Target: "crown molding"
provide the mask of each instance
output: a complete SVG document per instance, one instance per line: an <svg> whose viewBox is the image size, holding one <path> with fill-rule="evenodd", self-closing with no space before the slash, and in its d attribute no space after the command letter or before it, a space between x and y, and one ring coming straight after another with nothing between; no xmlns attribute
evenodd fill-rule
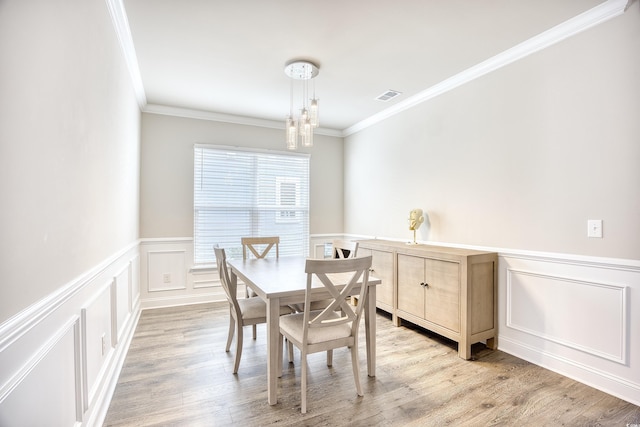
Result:
<svg viewBox="0 0 640 427"><path fill-rule="evenodd" d="M360 131L399 113L456 88L462 85L532 54L624 13L626 9L634 0L607 0L607 1L511 48L455 75L417 94L402 101L391 107L369 117L344 130L342 135L346 137Z"/></svg>
<svg viewBox="0 0 640 427"><path fill-rule="evenodd" d="M145 113L164 115L212 121L253 126L284 130L285 126L285 121L279 121L269 120L243 116L218 113L207 111L191 109L155 104L148 104L141 110ZM320 127L314 130L314 134L337 137L342 137L342 132L338 130L330 129Z"/></svg>
<svg viewBox="0 0 640 427"><path fill-rule="evenodd" d="M124 6L123 0L105 0L110 14L119 43L123 52L126 65L130 75L137 102L141 110L145 107L147 103L146 96L141 76L128 20Z"/></svg>
<svg viewBox="0 0 640 427"><path fill-rule="evenodd" d="M357 123L341 131L333 129L319 128L315 130L315 134L337 137L346 137L420 104L496 70L622 14L634 0L608 0L601 4L513 47L455 75L431 87ZM129 71L139 107L143 112L189 118L278 129L284 129L284 122L181 108L147 103L146 97L123 0L105 0Z"/></svg>

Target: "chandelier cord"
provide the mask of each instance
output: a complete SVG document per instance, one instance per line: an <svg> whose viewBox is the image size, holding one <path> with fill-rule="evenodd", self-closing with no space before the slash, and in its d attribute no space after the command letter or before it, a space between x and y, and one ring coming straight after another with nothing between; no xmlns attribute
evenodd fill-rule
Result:
<svg viewBox="0 0 640 427"><path fill-rule="evenodd" d="M290 118L293 118L293 79L290 79Z"/></svg>

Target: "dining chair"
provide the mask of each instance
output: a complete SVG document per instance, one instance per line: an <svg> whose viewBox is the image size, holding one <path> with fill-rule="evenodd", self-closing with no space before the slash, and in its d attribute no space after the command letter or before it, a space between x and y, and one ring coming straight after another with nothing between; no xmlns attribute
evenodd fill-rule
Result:
<svg viewBox="0 0 640 427"><path fill-rule="evenodd" d="M277 259L279 256L279 247L280 239L277 235L272 237L242 237L241 242L243 250L243 259L249 259L247 250L257 259L265 258L273 247L275 247Z"/></svg>
<svg viewBox="0 0 640 427"><path fill-rule="evenodd" d="M276 258L279 258L279 246L280 240L279 236L272 236L270 237L241 237L241 243L243 251L243 260L250 258L252 254L257 259L264 259L275 246ZM245 286L245 298L251 298L257 296L252 290ZM257 336L256 326L254 325L252 329L253 339L255 340Z"/></svg>
<svg viewBox="0 0 640 427"><path fill-rule="evenodd" d="M356 258L359 244L358 242L336 239L332 241L332 258L340 259L347 258ZM324 309L330 302L330 300L323 300L319 301L313 301L311 304L311 311ZM302 304L297 304L292 306L296 311L303 311L304 305Z"/></svg>
<svg viewBox="0 0 640 427"><path fill-rule="evenodd" d="M336 239L332 241L332 258L353 258L357 256L357 252L359 245L359 243L355 241L350 241L344 240Z"/></svg>
<svg viewBox="0 0 640 427"><path fill-rule="evenodd" d="M360 304L354 307L348 303L347 296L351 295L357 283L361 283L359 298L364 302L368 291L367 287L372 256L343 259L307 259L305 269L307 277L304 312L285 315L280 318L280 334L301 351L301 413L307 413L307 374L308 368L307 355L318 352L344 347L348 347L351 353L352 365L357 394L363 396L359 375L358 340L358 331L365 304ZM320 283L331 296L331 303L323 310L311 311L312 290ZM346 283L345 287L339 288L335 273L342 273L340 283ZM328 362L328 367L333 362Z"/></svg>
<svg viewBox="0 0 640 427"><path fill-rule="evenodd" d="M231 282L226 261L226 254L224 248L214 247L215 256L221 283L230 306L230 321L228 337L225 351L229 352L232 340L235 332L236 338L236 349L233 372L235 375L238 371L242 352L243 342L243 327L245 326L266 323L266 303L260 298L237 299L237 286ZM287 305L280 307L280 315L290 314L292 311ZM291 356L291 349L289 353Z"/></svg>

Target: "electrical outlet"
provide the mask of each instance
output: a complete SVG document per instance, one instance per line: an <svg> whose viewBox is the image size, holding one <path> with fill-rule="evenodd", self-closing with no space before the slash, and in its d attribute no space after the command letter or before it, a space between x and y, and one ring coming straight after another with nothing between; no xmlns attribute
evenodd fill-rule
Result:
<svg viewBox="0 0 640 427"><path fill-rule="evenodd" d="M603 236L603 227L602 220L588 220L588 232L587 234L589 238L602 238Z"/></svg>
<svg viewBox="0 0 640 427"><path fill-rule="evenodd" d="M106 334L103 334L101 338L101 344L102 356L104 356L106 352Z"/></svg>
<svg viewBox="0 0 640 427"><path fill-rule="evenodd" d="M164 273L163 276L163 282L166 283L171 283L171 274L169 273Z"/></svg>

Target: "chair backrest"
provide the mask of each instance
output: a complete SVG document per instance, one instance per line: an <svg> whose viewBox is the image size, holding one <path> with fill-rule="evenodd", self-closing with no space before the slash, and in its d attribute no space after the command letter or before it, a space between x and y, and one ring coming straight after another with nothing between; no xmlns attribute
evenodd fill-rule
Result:
<svg viewBox="0 0 640 427"><path fill-rule="evenodd" d="M354 307L349 304L347 297L353 295L353 288L361 282L361 288L359 294L360 301L364 302L368 291L369 270L372 262L372 256L358 258L338 259L307 259L305 269L307 276L304 315L304 338L306 342L309 328L317 328L333 326L340 324L351 322L352 334L357 333L358 327L365 303L358 304ZM311 295L314 289L313 284L319 281L330 294L330 303L320 312L311 313ZM345 285L342 289L338 289L337 285ZM336 319L337 313L340 317ZM313 281L315 276L317 280Z"/></svg>
<svg viewBox="0 0 640 427"><path fill-rule="evenodd" d="M226 254L224 249L216 246L214 248L215 255L221 284L225 292L226 298L236 312L240 314L240 308L237 299L237 287L231 282L226 261Z"/></svg>
<svg viewBox="0 0 640 427"><path fill-rule="evenodd" d="M342 240L332 240L332 258L354 258L357 256L357 252L359 244L358 242Z"/></svg>
<svg viewBox="0 0 640 427"><path fill-rule="evenodd" d="M241 242L243 250L243 260L248 258L247 248L258 260L266 257L271 249L275 246L276 252L276 258L279 258L279 245L280 239L277 235L272 237L242 237Z"/></svg>

